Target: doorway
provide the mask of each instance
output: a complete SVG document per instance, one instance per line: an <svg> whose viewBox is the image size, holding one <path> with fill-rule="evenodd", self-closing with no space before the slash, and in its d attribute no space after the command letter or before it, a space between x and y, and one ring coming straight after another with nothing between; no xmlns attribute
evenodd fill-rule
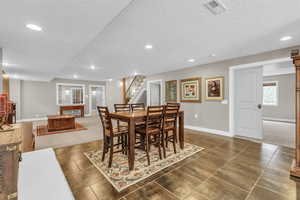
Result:
<svg viewBox="0 0 300 200"><path fill-rule="evenodd" d="M154 80L152 81L148 81L147 84L147 105L150 106L159 106L163 104L162 99L162 80Z"/></svg>
<svg viewBox="0 0 300 200"><path fill-rule="evenodd" d="M104 106L105 104L105 86L101 85L89 85L89 111L91 112L88 114L92 116L97 115L97 106Z"/></svg>
<svg viewBox="0 0 300 200"><path fill-rule="evenodd" d="M230 67L230 95L230 132L232 136L240 137L258 140L263 142L290 147L294 147L295 139L294 135L295 127L295 80L294 67L290 58L281 59Z"/></svg>

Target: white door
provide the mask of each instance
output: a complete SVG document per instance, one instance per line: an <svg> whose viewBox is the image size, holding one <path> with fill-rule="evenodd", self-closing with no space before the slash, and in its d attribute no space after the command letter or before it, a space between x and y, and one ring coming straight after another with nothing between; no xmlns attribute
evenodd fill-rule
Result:
<svg viewBox="0 0 300 200"><path fill-rule="evenodd" d="M161 93L160 88L161 90L160 86L161 87L159 83L151 83L150 86L150 106L159 106L161 104L160 101L161 100L160 93Z"/></svg>
<svg viewBox="0 0 300 200"><path fill-rule="evenodd" d="M234 91L235 98L235 117L234 115L235 123L235 135L252 138L258 139L262 139L262 125L263 127L262 118L262 106L263 84L263 73L262 66L250 68L235 70L234 82L235 92Z"/></svg>
<svg viewBox="0 0 300 200"><path fill-rule="evenodd" d="M104 106L105 104L105 87L103 86L90 86L90 114L93 115L97 114L97 106Z"/></svg>

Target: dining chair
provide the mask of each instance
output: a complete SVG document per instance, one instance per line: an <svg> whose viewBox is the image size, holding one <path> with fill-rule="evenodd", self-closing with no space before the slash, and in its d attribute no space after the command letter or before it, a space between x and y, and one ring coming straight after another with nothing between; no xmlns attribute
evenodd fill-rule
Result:
<svg viewBox="0 0 300 200"><path fill-rule="evenodd" d="M115 112L130 112L131 108L130 104L114 104L114 108ZM124 128L128 128L128 124L127 122L123 122L119 120L117 120L117 126L118 130L120 130ZM118 139L118 143L120 143L121 142L119 137Z"/></svg>
<svg viewBox="0 0 300 200"><path fill-rule="evenodd" d="M173 106L171 107L176 106L174 107L178 106L180 109L180 103L167 103L167 106Z"/></svg>
<svg viewBox="0 0 300 200"><path fill-rule="evenodd" d="M143 103L137 103L135 104L131 104L131 109L134 113L134 111L145 110L145 104Z"/></svg>
<svg viewBox="0 0 300 200"><path fill-rule="evenodd" d="M131 108L130 104L114 104L115 113L116 112L130 112ZM117 123L118 129L126 127L127 129L128 127L128 123L117 120Z"/></svg>
<svg viewBox="0 0 300 200"><path fill-rule="evenodd" d="M145 138L145 146L144 150L146 151L147 161L148 161L148 165L150 165L150 155L149 157L150 145L153 145L152 144L157 146L159 151L159 155L160 159L162 159L161 146L163 147L164 153L165 155L165 150L163 142L162 144L163 139L162 135L163 131L163 126L164 111L164 107L162 106L149 106L147 109L147 114L146 119L145 126L138 127L136 130L136 133L141 135L141 136Z"/></svg>
<svg viewBox="0 0 300 200"><path fill-rule="evenodd" d="M165 138L166 146L168 149L168 142L172 142L173 144L174 153L176 154L176 150L177 134L177 122L180 105L166 105L164 111L163 131L163 134ZM172 135L169 135L170 132L172 132ZM166 156L165 153L164 156Z"/></svg>
<svg viewBox="0 0 300 200"><path fill-rule="evenodd" d="M121 152L125 154L127 151L127 142L128 128L123 127L121 129L113 127L111 117L110 118L108 107L105 107L97 106L97 109L102 123L103 129L103 145L102 162L104 161L106 153L110 152L109 153L109 162L108 167L111 168L113 158L113 154ZM120 150L114 151L114 147L121 145L122 145L122 149ZM118 137L118 141L115 145L114 143L114 138Z"/></svg>

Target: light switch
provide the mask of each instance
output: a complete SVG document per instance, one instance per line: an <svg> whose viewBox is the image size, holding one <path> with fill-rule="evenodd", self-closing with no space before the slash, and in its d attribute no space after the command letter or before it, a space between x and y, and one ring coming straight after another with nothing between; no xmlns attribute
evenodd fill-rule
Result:
<svg viewBox="0 0 300 200"><path fill-rule="evenodd" d="M224 100L220 103L224 104L228 104L228 100Z"/></svg>

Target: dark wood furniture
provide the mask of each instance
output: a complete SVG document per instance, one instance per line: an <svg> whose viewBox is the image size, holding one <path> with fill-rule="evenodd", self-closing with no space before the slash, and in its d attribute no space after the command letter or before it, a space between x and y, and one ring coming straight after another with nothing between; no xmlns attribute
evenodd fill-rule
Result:
<svg viewBox="0 0 300 200"><path fill-rule="evenodd" d="M180 107L180 105L176 104L167 104L169 105L165 106L164 115L164 121L163 125L166 147L168 147L168 142L172 142L173 144L174 153L176 154L176 150L177 134L177 124L178 114ZM170 132L172 132L172 135L169 135ZM164 155L165 157L165 154Z"/></svg>
<svg viewBox="0 0 300 200"><path fill-rule="evenodd" d="M128 134L128 139L129 143L128 145L129 151L128 149L129 155L129 169L132 170L134 169L134 165L135 155L134 156L135 148L135 126L136 122L142 122L146 120L147 112L142 110L141 111L131 112L116 112L110 113L111 119L115 119L129 123ZM179 111L179 140L180 148L183 149L184 147L184 111Z"/></svg>
<svg viewBox="0 0 300 200"><path fill-rule="evenodd" d="M8 115L8 123L11 124L15 124L16 122L16 103L12 102L11 104L8 104L12 107L8 110L10 110L10 113Z"/></svg>
<svg viewBox="0 0 300 200"><path fill-rule="evenodd" d="M21 131L17 128L10 131L1 131L0 134L0 200L17 200L17 195L18 175L19 161L21 157L20 149L20 145L22 141Z"/></svg>
<svg viewBox="0 0 300 200"><path fill-rule="evenodd" d="M163 128L164 110L164 106L149 106L147 109L147 114L146 119L145 126L141 126L136 129L136 133L141 134L144 139L145 137L145 148L143 148L146 152L147 157L148 165L150 165L150 155L149 157L150 145L152 144L156 145L158 147L159 155L160 159L162 159L161 145L163 148L164 155L166 154L165 150L163 132Z"/></svg>
<svg viewBox="0 0 300 200"><path fill-rule="evenodd" d="M132 109L131 108L130 104L114 104L114 108L115 112L124 112L124 111L128 112ZM128 127L128 123L120 121L121 120L117 120L117 125L118 129L126 127L127 129Z"/></svg>
<svg viewBox="0 0 300 200"><path fill-rule="evenodd" d="M293 62L295 66L296 70L296 94L296 138L296 147L295 151L296 153L295 158L293 161L292 166L290 171L290 175L297 177L300 177L300 58L299 51L294 52L296 53L292 52L292 56Z"/></svg>
<svg viewBox="0 0 300 200"><path fill-rule="evenodd" d="M57 131L71 129L75 129L75 117L72 115L48 115L48 131Z"/></svg>
<svg viewBox="0 0 300 200"><path fill-rule="evenodd" d="M127 128L122 128L121 130L113 127L111 118L109 114L109 111L107 107L99 107L98 105L97 109L102 123L103 129L103 136L104 140L103 147L102 162L103 162L105 158L105 154L109 152L110 154L108 167L110 168L112 164L113 154L116 153L122 152L123 153L127 153L127 145L126 145L128 130ZM121 145L122 145L122 149L120 150L114 151L114 147ZM114 143L114 138L117 137L122 139L115 144Z"/></svg>
<svg viewBox="0 0 300 200"><path fill-rule="evenodd" d="M84 105L68 105L64 106L60 106L60 115L63 115L64 113L64 111L80 111L80 115L76 115L76 117L84 117Z"/></svg>
<svg viewBox="0 0 300 200"><path fill-rule="evenodd" d="M143 103L137 103L135 104L130 104L131 108L132 111L145 110L145 104Z"/></svg>

